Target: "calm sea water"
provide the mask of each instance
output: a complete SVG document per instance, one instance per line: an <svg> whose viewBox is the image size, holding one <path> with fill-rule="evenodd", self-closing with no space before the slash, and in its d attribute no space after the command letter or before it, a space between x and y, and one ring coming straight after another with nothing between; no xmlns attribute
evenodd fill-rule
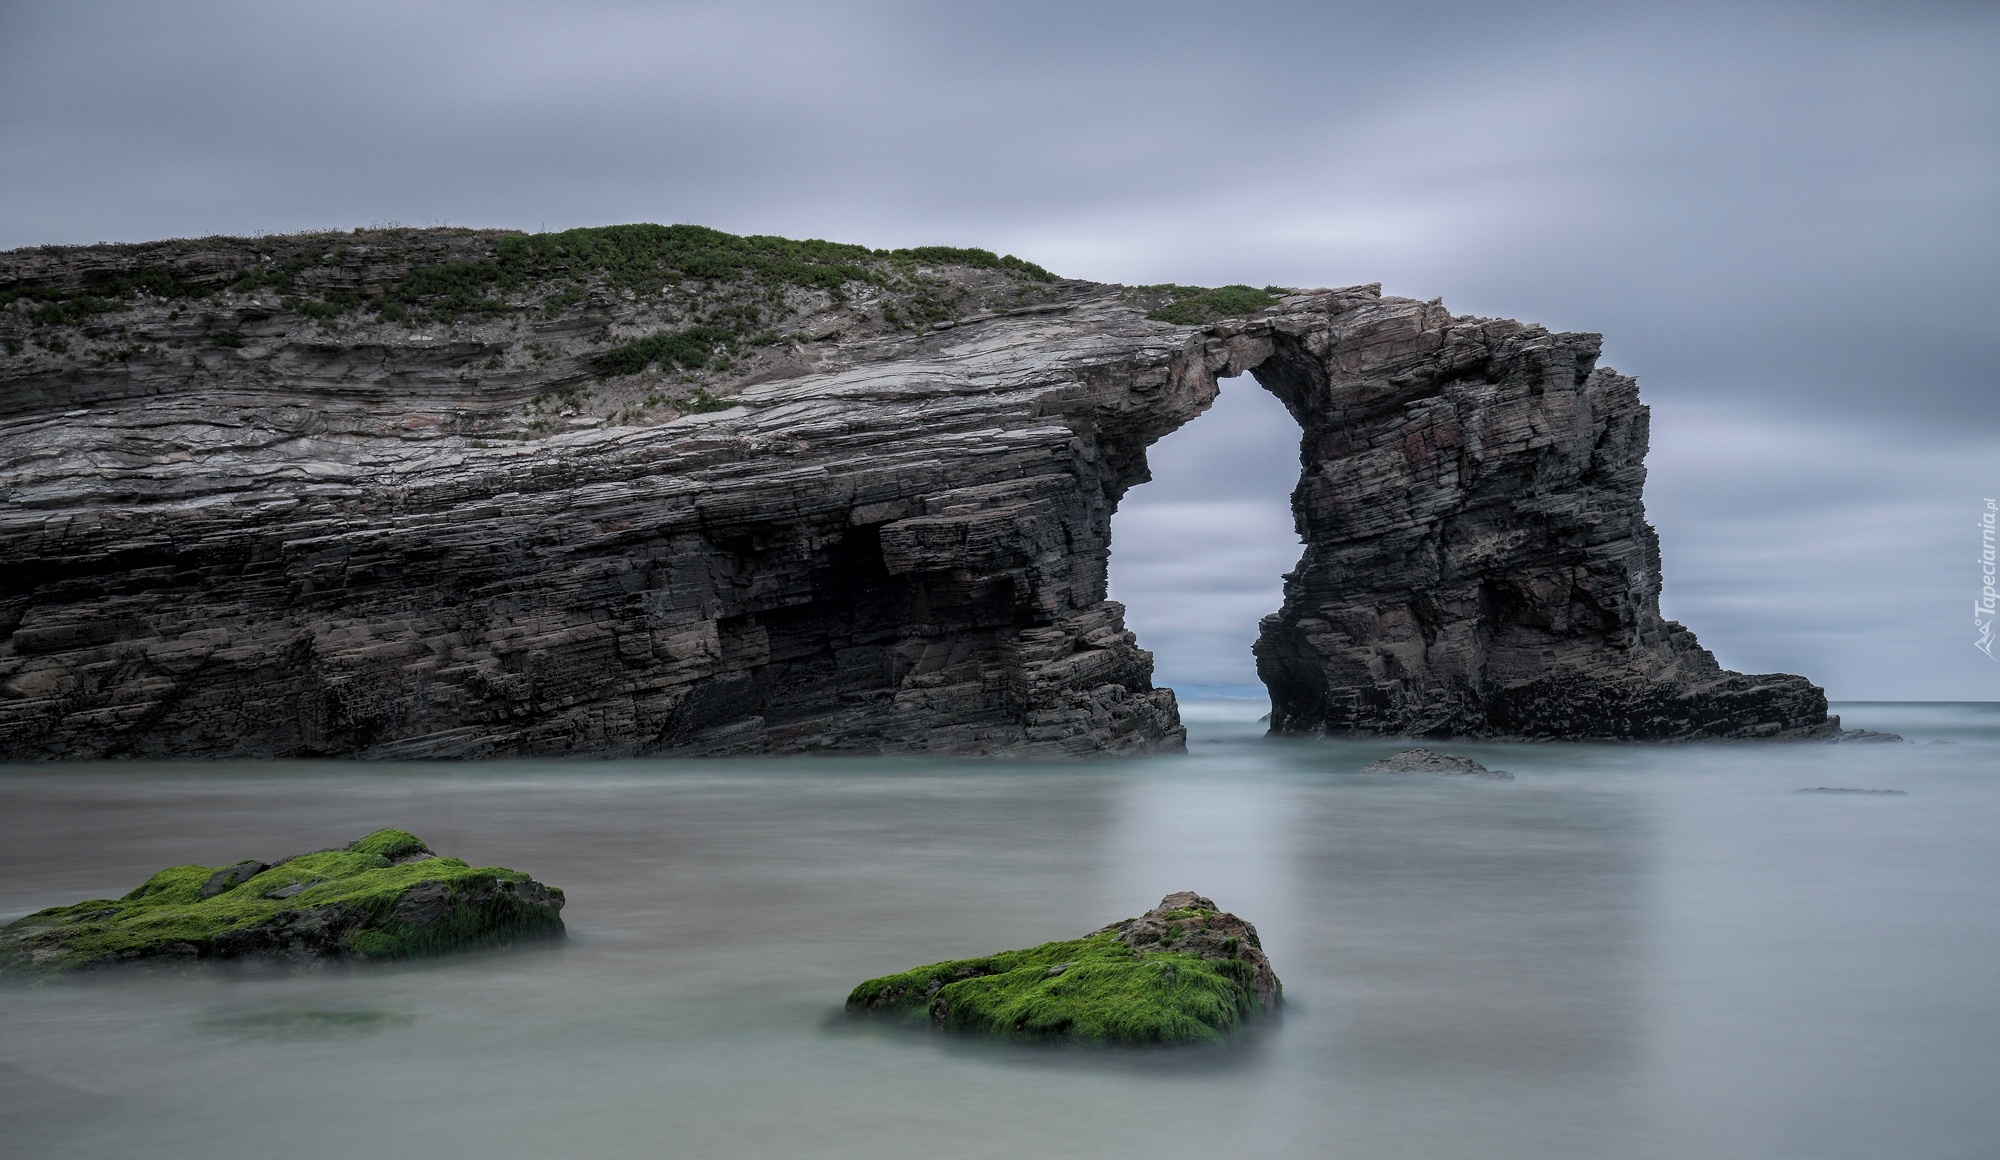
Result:
<svg viewBox="0 0 2000 1160"><path fill-rule="evenodd" d="M565 943L419 964L264 976L121 977L0 991L0 1152L33 1157L871 1157L1799 1158L1992 1157L2000 1129L2000 705L1841 705L1848 723L1953 745L1439 746L1515 772L1515 782L1358 775L1358 766L1397 745L1264 741L1253 702L1190 704L1190 757L1064 765L781 760L384 766L309 763L0 768L0 917L130 889L157 867L322 848L389 824L417 831L442 852L525 870L569 892ZM1284 1018L1221 1050L1108 1052L995 1046L851 1023L838 1013L850 985L893 969L1081 934L1190 888L1255 922L1287 988ZM1906 790L1902 796L1799 794L1818 787Z"/></svg>

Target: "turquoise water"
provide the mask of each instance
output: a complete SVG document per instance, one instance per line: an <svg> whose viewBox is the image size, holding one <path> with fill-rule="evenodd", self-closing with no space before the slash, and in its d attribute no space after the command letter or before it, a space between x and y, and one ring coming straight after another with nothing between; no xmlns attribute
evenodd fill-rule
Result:
<svg viewBox="0 0 2000 1160"><path fill-rule="evenodd" d="M301 763L0 768L0 916L130 889L158 866L316 849L388 824L416 830L442 852L523 869L569 891L567 942L413 965L266 975L115 978L0 990L0 1139L22 1156L798 1157L1228 1156L1450 1158L1989 1157L2000 1134L2000 841L2000 705L1841 705L1847 724L1957 744L1734 746L1437 745L1515 773L1514 782L1356 774L1397 745L1265 741L1254 702L1191 702L1188 757L1059 765L781 760L390 766ZM1081 934L1186 888L1257 923L1289 999L1283 1018L1219 1051L1103 1052L997 1047L850 1023L838 1011L851 984L891 969ZM1798 794L1819 787L1905 790L1903 795Z"/></svg>

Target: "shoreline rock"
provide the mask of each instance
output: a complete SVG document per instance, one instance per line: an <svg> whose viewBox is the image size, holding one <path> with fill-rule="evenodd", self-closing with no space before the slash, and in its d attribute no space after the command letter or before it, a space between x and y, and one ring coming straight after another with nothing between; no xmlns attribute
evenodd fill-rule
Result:
<svg viewBox="0 0 2000 1160"><path fill-rule="evenodd" d="M1839 729L1825 739L1828 744L1852 744L1857 743L1872 744L1899 743L1905 740L1901 735L1888 732L1862 729Z"/></svg>
<svg viewBox="0 0 2000 1160"><path fill-rule="evenodd" d="M1187 891L1168 895L1147 914L1109 925L1085 937L982 957L936 963L864 982L851 992L845 1004L849 1014L886 1017L948 1031L1020 1040L1134 1046L1217 1042L1252 1018L1277 1012L1283 991L1252 924L1219 909L1211 899Z"/></svg>
<svg viewBox="0 0 2000 1160"><path fill-rule="evenodd" d="M184 865L164 869L118 900L99 899L44 909L0 928L0 973L41 976L125 965L229 961L305 962L407 958L562 935L563 892L517 871L497 867L475 868L458 859L437 856L414 835L394 829L377 831L343 847L297 855L270 863L250 860L223 867Z"/></svg>

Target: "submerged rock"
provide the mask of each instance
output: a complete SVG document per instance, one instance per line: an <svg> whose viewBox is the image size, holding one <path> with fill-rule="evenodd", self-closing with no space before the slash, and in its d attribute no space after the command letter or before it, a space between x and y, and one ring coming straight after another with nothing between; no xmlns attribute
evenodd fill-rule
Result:
<svg viewBox="0 0 2000 1160"><path fill-rule="evenodd" d="M979 1033L1003 1038L1133 1045L1198 1043L1219 1040L1254 1015L1276 1011L1282 991L1253 926L1192 891L1167 895L1153 911L1105 927L1085 937L985 957L936 963L859 984L846 1000L849 1013L888 1016L945 1030Z"/></svg>
<svg viewBox="0 0 2000 1160"><path fill-rule="evenodd" d="M343 847L293 856L270 864L251 860L219 868L184 864L162 870L124 897L44 909L0 928L0 971L48 973L145 961L382 959L408 957L563 934L563 893L513 869L471 867L462 860L436 856L416 835L385 828Z"/></svg>
<svg viewBox="0 0 2000 1160"><path fill-rule="evenodd" d="M1889 732L1861 729L1842 729L1825 739L1828 744L1851 743L1898 743L1904 740L1901 735Z"/></svg>
<svg viewBox="0 0 2000 1160"><path fill-rule="evenodd" d="M1513 780L1513 775L1507 771L1492 770L1471 759L1453 755L1439 754L1422 747L1408 750L1363 765L1361 773L1401 773L1406 772L1485 777L1493 779Z"/></svg>

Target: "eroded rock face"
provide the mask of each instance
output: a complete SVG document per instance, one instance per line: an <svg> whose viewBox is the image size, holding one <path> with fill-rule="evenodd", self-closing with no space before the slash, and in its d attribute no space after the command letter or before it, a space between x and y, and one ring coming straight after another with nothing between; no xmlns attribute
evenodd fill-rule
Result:
<svg viewBox="0 0 2000 1160"><path fill-rule="evenodd" d="M35 347L50 328L36 328L0 383L6 508L0 515L0 749L15 758L323 754L395 757L858 750L1061 755L1177 748L1183 736L1171 692L1150 686L1151 663L1104 594L1109 518L1117 498L1144 475L1144 448L1210 403L1215 378L1182 329L1151 323L1113 287L978 282L991 272L948 270L930 285L978 308L956 327L915 333L886 322L888 295L857 285L843 304L793 291L790 341L745 349L727 373L700 372L693 381L734 406L710 412L562 416L546 400L578 400L597 353L672 322L614 294L528 305L518 316L406 327L359 319L322 326L253 291L183 304L140 298L93 323L132 349L105 361L73 327L62 357ZM356 285L394 282L368 264L411 260L380 241L360 259ZM83 277L118 264L95 248L71 254ZM654 371L638 389L685 393L691 384ZM38 277L55 278L40 255L13 256Z"/></svg>
<svg viewBox="0 0 2000 1160"><path fill-rule="evenodd" d="M70 307L22 297L0 313L0 657L0 751L10 758L343 755L386 758L848 751L1072 755L1180 748L1178 710L1105 591L1110 517L1124 491L1147 478L1145 448L1211 405L1217 378L1253 370L1301 419L1307 469L1294 503L1309 550L1257 646L1279 730L1530 736L1778 736L1828 728L1821 694L1800 678L1727 674L1657 610L1659 552L1640 508L1646 417L1631 380L1594 368L1596 338L1447 313L1367 287L1294 294L1253 316L1198 326L1148 320L1156 295L1088 283L1032 280L1004 266L911 266L843 291L769 290L770 329L694 368L605 371L607 353L713 313L712 284L650 298L604 281L518 286L473 312L395 323L340 306L417 284L429 261L477 271L495 236L419 231L323 251L296 276L335 288L312 300L278 296L240 272L259 243L240 240L0 254L0 289L72 296ZM77 288L170 259L172 276L215 287L209 298L127 296L96 314L77 314Z"/></svg>
<svg viewBox="0 0 2000 1160"><path fill-rule="evenodd" d="M1286 580L1284 608L1264 621L1256 648L1260 675L1272 691L1274 732L1545 738L1805 737L1833 733L1823 692L1802 677L1724 672L1688 631L1659 612L1661 560L1641 503L1649 423L1634 380L1597 366L1599 335L1555 333L1513 321L1454 317L1439 304L1380 297L1372 287L1326 294L1315 307L1248 328L1245 334L1269 333L1273 353L1253 371L1301 423L1303 474L1292 501L1306 555Z"/></svg>

